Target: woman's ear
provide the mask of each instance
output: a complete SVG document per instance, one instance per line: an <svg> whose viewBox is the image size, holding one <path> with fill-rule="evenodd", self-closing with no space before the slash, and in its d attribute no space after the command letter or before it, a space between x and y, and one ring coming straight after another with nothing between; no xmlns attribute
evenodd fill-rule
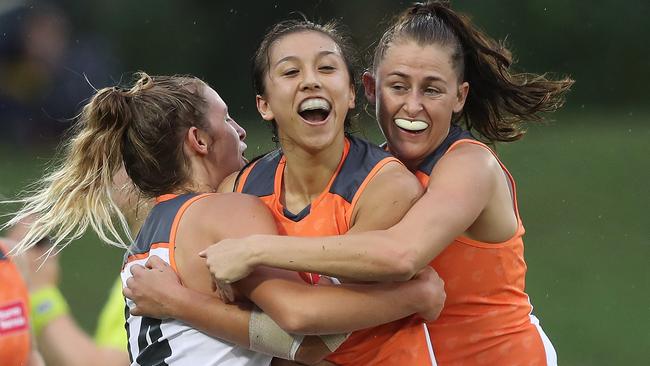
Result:
<svg viewBox="0 0 650 366"><path fill-rule="evenodd" d="M351 109L355 108L356 96L355 86L354 85L350 85L350 95L348 103L348 108Z"/></svg>
<svg viewBox="0 0 650 366"><path fill-rule="evenodd" d="M460 113L463 109L467 96L468 96L469 88L470 87L468 82L464 82L459 85L457 96L457 100L453 108L454 113Z"/></svg>
<svg viewBox="0 0 650 366"><path fill-rule="evenodd" d="M266 99L262 96L260 95L256 95L256 103L257 109L263 119L267 121L271 121L274 120L274 115L270 105Z"/></svg>
<svg viewBox="0 0 650 366"><path fill-rule="evenodd" d="M365 95L369 104L374 105L376 104L376 79L369 71L365 71L362 76L362 82L364 87Z"/></svg>
<svg viewBox="0 0 650 366"><path fill-rule="evenodd" d="M189 149L195 153L199 155L207 155L209 148L209 144L211 140L207 133L193 126L188 129L186 137L186 143Z"/></svg>

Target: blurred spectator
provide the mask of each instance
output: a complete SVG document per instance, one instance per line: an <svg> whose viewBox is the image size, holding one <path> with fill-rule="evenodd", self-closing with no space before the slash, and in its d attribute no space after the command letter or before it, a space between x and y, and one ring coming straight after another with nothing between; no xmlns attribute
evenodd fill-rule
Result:
<svg viewBox="0 0 650 366"><path fill-rule="evenodd" d="M7 255L8 248L4 244L11 244L9 240L0 237L0 358L3 366L38 366L43 365L42 360L35 347L30 332L30 326L29 311L28 289L16 266Z"/></svg>
<svg viewBox="0 0 650 366"><path fill-rule="evenodd" d="M86 36L73 40L69 21L65 13L52 3L37 1L39 2L24 2L13 7L0 7L0 120L3 132L0 136L0 142L7 141L21 144L25 143L38 144L45 142L53 142L70 124L70 120L77 114L80 103L93 92L93 86L100 87L110 82L110 71L115 63L108 53L104 42L96 39L88 40Z"/></svg>
<svg viewBox="0 0 650 366"><path fill-rule="evenodd" d="M124 366L129 364L129 357L127 351L127 338L124 326L124 315L125 303L122 294L122 283L119 275L110 291L109 296L99 316L94 339L80 328L70 313L66 300L59 290L59 256L52 255L44 259L52 244L46 238L33 248L15 258L27 281L31 303L31 315L34 320L34 329L39 349L48 366L83 366L87 365L106 366ZM133 232L137 232L149 210L148 204L142 201L123 168L114 177L115 186L112 191L113 199L123 211ZM9 229L7 237L16 242L22 239L33 219L31 217Z"/></svg>

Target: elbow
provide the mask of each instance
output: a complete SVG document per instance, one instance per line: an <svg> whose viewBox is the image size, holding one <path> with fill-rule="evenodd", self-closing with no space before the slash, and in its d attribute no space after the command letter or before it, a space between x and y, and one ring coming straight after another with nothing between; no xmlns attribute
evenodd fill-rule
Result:
<svg viewBox="0 0 650 366"><path fill-rule="evenodd" d="M310 318L306 312L300 309L294 308L293 310L285 314L280 314L275 320L279 327L289 333L296 334L306 334L313 330L313 325Z"/></svg>
<svg viewBox="0 0 650 366"><path fill-rule="evenodd" d="M406 281L411 279L419 270L422 266L419 267L418 252L416 248L412 245L407 245L403 239L404 235L395 233L395 234L390 233L377 240L375 248L371 255L367 257L371 264L374 274L374 278L367 278L367 280L384 282L385 281Z"/></svg>
<svg viewBox="0 0 650 366"><path fill-rule="evenodd" d="M391 279L394 281L408 281L416 275L420 268L418 265L417 256L413 250L406 248L399 248L390 259L390 263L389 267L391 272Z"/></svg>

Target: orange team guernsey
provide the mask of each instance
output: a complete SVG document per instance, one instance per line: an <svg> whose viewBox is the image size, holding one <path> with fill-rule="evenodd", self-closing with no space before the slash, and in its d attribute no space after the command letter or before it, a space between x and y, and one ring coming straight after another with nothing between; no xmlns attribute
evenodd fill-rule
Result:
<svg viewBox="0 0 650 366"><path fill-rule="evenodd" d="M361 139L351 136L347 136L344 151L338 167L324 191L298 214L289 213L283 206L280 199L283 173L286 162L281 150L275 150L252 162L242 170L235 185L235 191L258 196L271 210L275 218L280 234L295 236L324 236L345 234L350 228L351 216L356 204L364 189L380 169L388 163L399 161L380 148ZM423 323L416 324L412 321L405 319L352 333L348 339L327 359L339 365L432 365L430 346L427 330ZM301 277L308 283L317 284L320 278L318 274L300 273ZM406 344L395 340L409 339Z"/></svg>
<svg viewBox="0 0 650 366"><path fill-rule="evenodd" d="M434 354L439 365L556 365L556 355L553 347L541 328L538 320L533 314L528 295L524 292L526 268L522 237L525 231L517 207L515 182L503 164L499 161L511 188L518 225L515 235L503 243L485 243L460 236L432 261L431 265L445 282L446 300L445 305L438 319L428 323ZM449 135L443 142L420 166L416 175L424 187L428 186L429 178L434 166L445 154L461 144L473 144L486 148L498 159L495 153L484 144L473 139L471 135L457 126L452 126Z"/></svg>
<svg viewBox="0 0 650 366"><path fill-rule="evenodd" d="M26 365L29 357L30 347L30 336L28 320L28 307L29 301L27 288L16 266L6 254L4 246L0 242L0 364L4 366L17 366Z"/></svg>

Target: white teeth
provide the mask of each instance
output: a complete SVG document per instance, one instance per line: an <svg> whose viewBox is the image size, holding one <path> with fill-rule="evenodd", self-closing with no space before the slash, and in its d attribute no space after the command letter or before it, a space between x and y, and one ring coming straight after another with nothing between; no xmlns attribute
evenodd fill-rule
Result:
<svg viewBox="0 0 650 366"><path fill-rule="evenodd" d="M394 121L397 126L403 129L410 131L415 131L415 132L424 130L425 129L429 126L429 124L423 121L419 120L410 120L398 118L394 119Z"/></svg>
<svg viewBox="0 0 650 366"><path fill-rule="evenodd" d="M329 113L331 107L328 101L322 98L311 98L302 102L299 107L299 112L310 110L324 110Z"/></svg>

